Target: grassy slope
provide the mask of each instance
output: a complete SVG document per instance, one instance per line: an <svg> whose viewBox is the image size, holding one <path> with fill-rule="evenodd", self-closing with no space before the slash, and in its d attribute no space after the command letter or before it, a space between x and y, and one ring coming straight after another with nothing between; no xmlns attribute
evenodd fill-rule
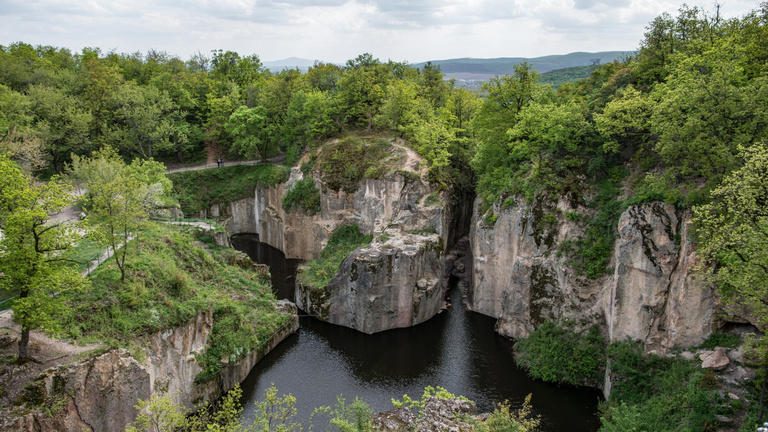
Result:
<svg viewBox="0 0 768 432"><path fill-rule="evenodd" d="M286 181L290 171L288 167L278 165L267 164L254 166L237 166L169 174L169 178L174 182L174 190L178 198L183 211L189 213L196 213L213 205L233 201L252 196L255 188L259 186L270 186Z"/></svg>
<svg viewBox="0 0 768 432"><path fill-rule="evenodd" d="M338 271L341 264L347 256L357 248L370 243L373 238L369 235L365 235L361 233L356 225L344 225L337 228L334 231L319 258L308 262L300 268L297 278L302 285L313 288L320 289L325 288Z"/></svg>
<svg viewBox="0 0 768 432"><path fill-rule="evenodd" d="M72 310L60 317L63 336L82 341L101 341L113 346L134 347L144 335L186 323L203 310L211 309L214 313L214 327L210 345L200 359L204 369L201 380L212 376L220 369L219 359L235 360L265 343L275 332L289 321L290 316L277 310L268 277L252 271L250 261L234 250L212 246L206 247L195 239L185 228L156 224L152 224L129 245L129 279L122 284L119 279L119 272L112 261L101 266L92 276L92 287L84 292L70 295L66 300Z"/></svg>

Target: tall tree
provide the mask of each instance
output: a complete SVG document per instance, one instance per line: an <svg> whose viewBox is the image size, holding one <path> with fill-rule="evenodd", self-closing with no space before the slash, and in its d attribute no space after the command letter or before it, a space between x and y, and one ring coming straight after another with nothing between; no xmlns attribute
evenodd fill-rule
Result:
<svg viewBox="0 0 768 432"><path fill-rule="evenodd" d="M65 207L72 204L73 198L64 182L56 177L45 183L38 183L23 173L17 165L5 156L0 155L0 225L4 234L0 239L0 288L19 293L12 305L13 318L21 327L18 355L19 360L23 362L30 358L28 350L30 331L34 329L57 331L56 323L62 321L52 317L65 315L69 308L59 299L63 291L80 289L86 286L86 280L60 255L73 244L75 231L66 223L51 222L50 216L61 211Z"/></svg>
<svg viewBox="0 0 768 432"><path fill-rule="evenodd" d="M694 209L694 221L697 227L698 250L709 264L706 268L722 297L728 304L747 308L761 330L768 330L768 143L761 143L741 152L741 156L746 160L745 164L725 177L722 183L711 192L712 202ZM763 336L757 348L759 357L763 366L761 391L759 405L763 409L768 385L768 337Z"/></svg>
<svg viewBox="0 0 768 432"><path fill-rule="evenodd" d="M121 281L125 280L127 273L127 258L131 249L130 242L139 231L152 212L165 204L173 186L165 175L165 169L162 164L149 160L135 159L130 165L126 165L112 148L108 147L93 153L90 157L82 158L75 156L70 168L71 174L75 180L83 182L88 193L85 209L88 214L86 221L94 230L95 237L112 250L114 261L121 274Z"/></svg>

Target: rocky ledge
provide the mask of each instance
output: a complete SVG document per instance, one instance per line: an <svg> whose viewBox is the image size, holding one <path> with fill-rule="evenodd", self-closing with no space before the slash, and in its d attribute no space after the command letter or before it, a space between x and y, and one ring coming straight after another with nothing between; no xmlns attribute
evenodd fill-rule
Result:
<svg viewBox="0 0 768 432"><path fill-rule="evenodd" d="M364 333L374 333L395 328L409 327L428 320L443 309L445 302L445 285L442 278L444 272L440 237L436 234L407 234L395 229L389 229L368 247L359 248L344 260L337 274L326 287L313 287L296 284L296 300L299 308L328 322L353 328Z"/></svg>

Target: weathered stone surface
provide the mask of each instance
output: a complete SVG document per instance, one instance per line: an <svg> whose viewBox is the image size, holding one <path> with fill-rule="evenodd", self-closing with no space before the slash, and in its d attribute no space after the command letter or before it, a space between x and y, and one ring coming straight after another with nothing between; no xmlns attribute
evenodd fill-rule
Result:
<svg viewBox="0 0 768 432"><path fill-rule="evenodd" d="M652 203L640 206L632 206L622 214L618 226L619 233L614 252L614 275L609 284L605 313L610 341L629 339L644 341L647 350L655 349L663 351L675 346L692 346L702 342L714 329L716 301L713 288L694 272L697 259L689 236L690 214L677 214L673 206L661 203Z"/></svg>
<svg viewBox="0 0 768 432"><path fill-rule="evenodd" d="M374 429L382 431L404 432L408 431L431 432L461 432L474 430L471 418L477 411L474 402L465 399L457 398L447 399L431 397L425 403L423 408L419 411L409 408L400 408L374 415Z"/></svg>
<svg viewBox="0 0 768 432"><path fill-rule="evenodd" d="M146 369L124 350L113 350L75 365L49 370L40 377L42 393L40 397L47 400L59 400L63 402L60 411L52 415L34 411L9 423L3 423L3 431L122 431L137 415L134 405L140 399L147 399L150 394L150 376Z"/></svg>
<svg viewBox="0 0 768 432"><path fill-rule="evenodd" d="M703 341L714 329L716 302L713 288L694 272L696 256L689 234L690 214L678 213L674 207L661 203L653 203L630 207L621 215L618 225L618 234L612 259L613 273L594 281L579 277L569 266L566 254L558 253L560 246L579 237L581 233L579 226L561 215L567 212L577 212L589 217L587 210L571 207L562 199L555 208L539 209L520 204L504 209L496 208L497 221L490 227L476 209L470 236L472 245L474 276L468 304L473 310L498 318L497 329L501 334L513 337L524 337L538 324L546 320L567 320L579 327L595 324L602 326L611 341L630 339L643 342L646 350L664 353L676 346L693 346ZM542 221L544 213L558 215L555 221L544 227Z"/></svg>
<svg viewBox="0 0 768 432"><path fill-rule="evenodd" d="M350 327L369 334L395 328L409 327L425 321L437 314L444 307L445 285L441 279L444 272L440 249L440 238L436 235L400 234L390 238L385 242L375 242L368 247L357 249L343 262L337 276L324 288L297 286L296 301L300 308L329 322Z"/></svg>
<svg viewBox="0 0 768 432"><path fill-rule="evenodd" d="M196 402L213 400L237 384L243 381L255 364L281 341L298 329L298 317L294 304L282 304L286 311L293 313L293 318L289 324L275 334L263 350L252 352L238 362L226 365L219 376L205 383L196 383L195 378L201 370L194 357L208 345L213 319L210 311L202 313L186 325L151 335L146 341L146 359L141 363L125 350L116 349L71 365L47 370L37 381L38 398L49 402L60 400L58 413L46 413L30 405L30 413L14 418L0 419L0 431L90 431L121 432L135 419L137 413L134 407L139 400L145 399L158 392L169 394L177 402L191 409Z"/></svg>
<svg viewBox="0 0 768 432"><path fill-rule="evenodd" d="M730 360L724 348L718 347L713 350L704 351L699 354L699 358L702 362L701 367L707 369L721 370L726 368L730 364Z"/></svg>
<svg viewBox="0 0 768 432"><path fill-rule="evenodd" d="M602 312L600 306L601 286L575 276L573 270L569 268L565 257L557 253L557 245L581 232L575 224L562 218L557 224L546 226L542 221L542 214L556 209L531 208L523 205L495 209L498 218L492 226L486 223L479 214L479 200L476 205L470 233L473 261L473 286L468 297L468 307L474 311L498 318L497 331L504 335L515 338L527 336L537 324L547 320L567 319L577 324L597 323ZM556 206L564 210L569 207L564 200Z"/></svg>

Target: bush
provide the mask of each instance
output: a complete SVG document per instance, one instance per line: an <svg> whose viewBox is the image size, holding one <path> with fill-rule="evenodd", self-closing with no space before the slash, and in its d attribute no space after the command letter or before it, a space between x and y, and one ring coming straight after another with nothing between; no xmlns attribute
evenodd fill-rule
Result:
<svg viewBox="0 0 768 432"><path fill-rule="evenodd" d="M372 236L361 233L358 226L353 224L339 226L334 230L327 244L321 253L319 258L308 262L307 264L301 267L297 276L299 283L310 288L321 289L325 288L331 280L338 273L341 264L348 255L359 247L369 244L372 240Z"/></svg>
<svg viewBox="0 0 768 432"><path fill-rule="evenodd" d="M389 154L390 144L387 139L374 139L354 137L347 137L324 145L317 157L317 166L321 173L322 180L329 189L336 191L343 190L350 193L356 191L361 180L365 178L377 178L382 176L386 171L384 164Z"/></svg>
<svg viewBox="0 0 768 432"><path fill-rule="evenodd" d="M711 371L704 371L692 362L677 358L665 358L653 355L645 355L640 344L632 342L623 342L610 345L608 350L613 384L610 401L602 407L601 424L601 431L640 431L657 432L670 431L704 431L715 430L717 425L715 417L718 414L728 414L728 408L720 405L716 391L716 380Z"/></svg>
<svg viewBox="0 0 768 432"><path fill-rule="evenodd" d="M283 200L283 207L288 211L299 209L303 210L307 215L313 215L317 213L321 210L320 203L321 199L320 192L315 185L314 181L310 176L296 182L286 194Z"/></svg>
<svg viewBox="0 0 768 432"><path fill-rule="evenodd" d="M590 385L595 386L601 383L605 361L605 341L595 326L584 334L579 334L564 328L552 322L545 322L533 331L529 337L519 340L515 345L515 360L518 365L527 370L532 377L548 382L566 383L576 385Z"/></svg>
<svg viewBox="0 0 768 432"><path fill-rule="evenodd" d="M728 333L719 331L711 334L699 347L705 349L713 349L716 347L735 348L739 346L741 342L741 335L733 333Z"/></svg>

